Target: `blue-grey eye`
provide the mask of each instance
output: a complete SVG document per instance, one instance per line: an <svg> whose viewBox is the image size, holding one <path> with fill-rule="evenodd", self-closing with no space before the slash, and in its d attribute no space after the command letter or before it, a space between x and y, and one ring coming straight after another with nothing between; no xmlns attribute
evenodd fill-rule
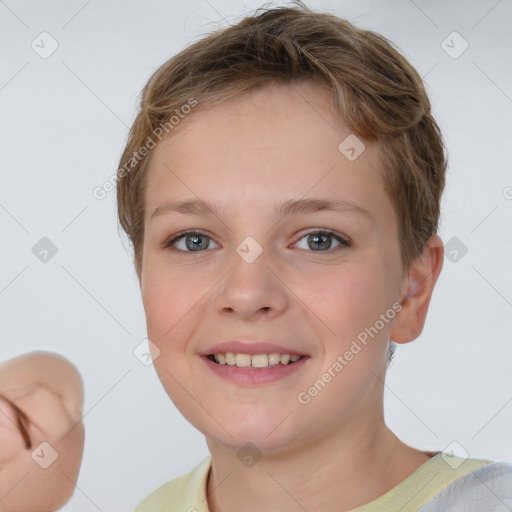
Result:
<svg viewBox="0 0 512 512"><path fill-rule="evenodd" d="M183 233L166 244L168 246L172 246L182 251L187 252L199 252L209 248L210 243L214 243L209 236L203 233L194 231L194 232Z"/></svg>
<svg viewBox="0 0 512 512"><path fill-rule="evenodd" d="M324 229L318 229L307 234L298 241L294 245L302 249L310 250L313 252L326 252L331 249L337 249L341 246L350 247L350 241L344 239L333 231ZM202 232L198 231L189 231L180 234L165 244L165 247L171 247L183 252L201 252L204 250L209 249L211 244L215 244L216 248L219 247L209 236ZM306 247L300 247L301 240L307 240ZM338 245L332 246L333 239Z"/></svg>
<svg viewBox="0 0 512 512"><path fill-rule="evenodd" d="M300 249L310 249L314 252L324 252L332 248L332 241L333 239L339 244L333 247L335 249L342 245L349 246L349 242L329 230L319 230L309 233L299 240L296 244ZM300 247L299 243L306 238L307 247Z"/></svg>

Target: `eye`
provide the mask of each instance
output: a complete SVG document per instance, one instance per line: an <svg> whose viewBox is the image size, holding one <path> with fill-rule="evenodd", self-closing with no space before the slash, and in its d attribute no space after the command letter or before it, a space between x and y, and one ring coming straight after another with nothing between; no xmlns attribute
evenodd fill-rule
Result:
<svg viewBox="0 0 512 512"><path fill-rule="evenodd" d="M183 232L174 238L164 243L164 247L171 247L184 252L200 252L204 249L209 248L211 239L208 235L200 231L186 231L188 232ZM181 246L177 245L181 243Z"/></svg>
<svg viewBox="0 0 512 512"><path fill-rule="evenodd" d="M301 248L308 248L313 249L313 252L325 252L332 248L332 239L335 239L339 246L334 246L334 250L338 249L343 246L350 247L352 242L340 236L334 231L327 229L318 229L307 234L298 241L295 245L299 244L301 240L307 239L306 243L307 247L298 247Z"/></svg>
<svg viewBox="0 0 512 512"><path fill-rule="evenodd" d="M210 242L216 243L208 235L200 231L186 231L179 234L162 245L166 248L170 248L184 252L200 252L206 249L210 248ZM340 236L334 231L327 229L317 229L304 236L297 242L293 245L297 245L302 239L307 239L307 247L315 252L325 252L332 248L332 238L339 244L333 248L335 250L343 246L350 247L352 242Z"/></svg>

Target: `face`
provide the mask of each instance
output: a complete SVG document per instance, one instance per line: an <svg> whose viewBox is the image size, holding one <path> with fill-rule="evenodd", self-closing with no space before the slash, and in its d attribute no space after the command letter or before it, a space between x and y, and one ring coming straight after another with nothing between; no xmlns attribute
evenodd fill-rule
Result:
<svg viewBox="0 0 512 512"><path fill-rule="evenodd" d="M340 145L352 132L334 118L329 93L316 84L304 83L297 85L275 85L244 94L207 111L196 111L183 121L175 136L155 147L147 173L145 232L140 280L149 338L154 345L155 368L167 393L184 416L212 442L237 448L250 441L264 452L279 452L345 429L359 430L372 423L382 401L387 346L403 283L396 217L379 173L378 148L365 140L365 150L352 138ZM198 208L197 201L217 205L213 211ZM192 201L179 208L176 203Z"/></svg>

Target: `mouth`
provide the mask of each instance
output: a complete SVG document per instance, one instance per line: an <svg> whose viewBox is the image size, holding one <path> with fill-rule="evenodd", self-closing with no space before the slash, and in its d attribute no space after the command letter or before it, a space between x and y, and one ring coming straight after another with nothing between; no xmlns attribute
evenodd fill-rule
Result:
<svg viewBox="0 0 512 512"><path fill-rule="evenodd" d="M262 370L285 366L290 366L295 364L306 357L301 355L282 353L271 353L253 354L229 352L222 353L210 354L206 356L212 362L220 366L230 366L240 368L244 368Z"/></svg>

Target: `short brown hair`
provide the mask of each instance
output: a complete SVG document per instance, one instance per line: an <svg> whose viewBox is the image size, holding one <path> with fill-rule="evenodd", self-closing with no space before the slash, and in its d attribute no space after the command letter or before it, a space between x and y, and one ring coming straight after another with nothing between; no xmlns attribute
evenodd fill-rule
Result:
<svg viewBox="0 0 512 512"><path fill-rule="evenodd" d="M327 13L318 13L300 6L266 9L227 28L218 30L189 46L162 65L151 77L142 92L140 107L120 162L117 184L118 212L119 219L133 246L135 267L140 277L144 228L144 178L150 155L140 157L140 150L176 112L193 99L198 105L194 111L215 105L251 89L274 83L288 83L308 80L326 86L332 93L337 113L353 133L365 140L378 141L385 189L396 212L402 264L407 271L412 261L422 254L430 237L437 233L440 210L440 201L445 182L446 161L441 133L431 113L431 107L421 79L417 72L386 38L372 31L357 28L349 22Z"/></svg>

